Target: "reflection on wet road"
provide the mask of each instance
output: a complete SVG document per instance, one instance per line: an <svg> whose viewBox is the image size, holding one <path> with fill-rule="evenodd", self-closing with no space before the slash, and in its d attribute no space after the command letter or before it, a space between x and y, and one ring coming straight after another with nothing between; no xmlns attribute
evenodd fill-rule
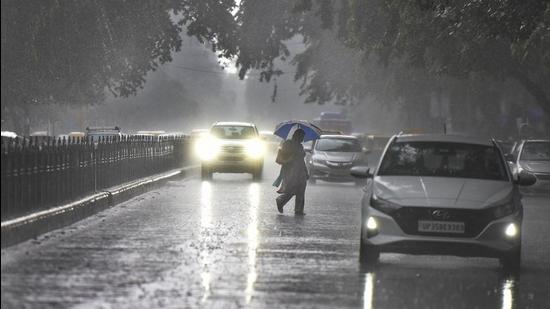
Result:
<svg viewBox="0 0 550 309"><path fill-rule="evenodd" d="M374 308L373 307L373 303L374 283L374 278L375 274L371 272L367 272L365 275L365 285L363 297L363 301L364 305L363 308L368 309Z"/></svg>
<svg viewBox="0 0 550 309"><path fill-rule="evenodd" d="M201 185L200 207L201 211L201 220L200 243L207 243L208 241L209 229L213 228L212 227L212 211L211 206L212 190L210 182L202 182ZM201 279L204 290L202 298L202 302L203 301L207 300L210 294L210 287L211 275L209 271L209 264L212 262L210 256L210 250L201 250L199 254L200 256L200 264L202 267Z"/></svg>
<svg viewBox="0 0 550 309"><path fill-rule="evenodd" d="M256 267L256 253L258 246L259 239L258 222L258 208L260 204L260 186L256 183L249 184L249 202L250 218L248 230L248 266L249 268L247 276L247 286L245 292L247 304L251 301L254 290L254 284L257 278Z"/></svg>
<svg viewBox="0 0 550 309"><path fill-rule="evenodd" d="M548 224L550 217L550 198L530 197L526 199L525 220L523 236L523 269L518 277L507 276L501 272L497 261L492 259L382 254L379 265L373 269L362 269L358 262L359 210L360 189L348 184L339 185L319 183L307 188L306 217L294 217L292 201L286 206L284 215L278 215L273 200L276 194L270 184L277 170L272 167L267 169L264 182L253 183L248 175L216 175L213 181L202 181L196 178L174 181L161 188L69 227L2 251L2 308L89 307L109 308L204 307L227 308L241 307L332 308L544 308L550 300L550 244Z"/></svg>

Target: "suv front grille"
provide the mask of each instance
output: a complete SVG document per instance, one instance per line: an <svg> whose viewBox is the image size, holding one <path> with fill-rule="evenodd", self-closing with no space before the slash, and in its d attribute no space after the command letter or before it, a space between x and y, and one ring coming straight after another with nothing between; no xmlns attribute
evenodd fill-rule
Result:
<svg viewBox="0 0 550 309"><path fill-rule="evenodd" d="M495 220L491 209L476 210L466 209L455 209L426 207L403 207L391 213L391 215L397 223L406 234L415 235L453 237L474 237L480 234L483 229L492 221ZM418 220L446 221L459 222L464 222L465 226L465 231L463 234L431 232L418 232ZM444 219L434 217L432 214L436 210L444 210L448 212L448 217Z"/></svg>
<svg viewBox="0 0 550 309"><path fill-rule="evenodd" d="M244 153L244 147L240 145L223 145L221 151L225 153L238 154Z"/></svg>
<svg viewBox="0 0 550 309"><path fill-rule="evenodd" d="M348 169L352 167L352 162L346 162L330 161L326 161L328 167L336 169Z"/></svg>

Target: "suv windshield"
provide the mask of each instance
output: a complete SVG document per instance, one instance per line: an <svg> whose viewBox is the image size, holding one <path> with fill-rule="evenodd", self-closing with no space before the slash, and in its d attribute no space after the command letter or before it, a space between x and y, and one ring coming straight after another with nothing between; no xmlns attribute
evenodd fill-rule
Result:
<svg viewBox="0 0 550 309"><path fill-rule="evenodd" d="M544 142L526 142L523 146L522 153L521 151L520 161L550 161L550 142Z"/></svg>
<svg viewBox="0 0 550 309"><path fill-rule="evenodd" d="M216 137L223 139L243 139L252 138L257 136L254 127L250 126L214 126L211 130L211 134Z"/></svg>
<svg viewBox="0 0 550 309"><path fill-rule="evenodd" d="M384 157L378 175L426 176L471 178L497 180L507 181L508 179L504 164L497 148L492 146L460 143L434 142L398 142L391 145Z"/></svg>
<svg viewBox="0 0 550 309"><path fill-rule="evenodd" d="M319 139L316 144L315 149L319 151L334 152L361 152L361 146L359 142L354 139L344 139L326 138L324 139Z"/></svg>

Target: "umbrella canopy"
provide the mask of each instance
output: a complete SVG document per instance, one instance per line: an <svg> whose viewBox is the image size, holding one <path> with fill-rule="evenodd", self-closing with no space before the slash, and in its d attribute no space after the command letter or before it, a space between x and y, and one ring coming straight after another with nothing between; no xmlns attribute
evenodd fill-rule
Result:
<svg viewBox="0 0 550 309"><path fill-rule="evenodd" d="M290 121L283 122L277 125L273 134L285 139L292 137L293 133L298 129L304 130L305 134L304 138L304 142L314 140L319 138L322 130L318 127L312 124L307 121L299 120L292 120Z"/></svg>

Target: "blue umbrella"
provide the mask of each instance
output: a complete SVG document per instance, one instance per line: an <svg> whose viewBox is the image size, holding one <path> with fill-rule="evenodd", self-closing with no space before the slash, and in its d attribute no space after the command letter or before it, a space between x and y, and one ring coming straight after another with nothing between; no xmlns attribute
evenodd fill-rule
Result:
<svg viewBox="0 0 550 309"><path fill-rule="evenodd" d="M283 122L277 125L273 134L278 136L284 139L291 137L294 132L298 129L304 130L305 134L304 138L304 142L314 140L319 138L322 130L318 127L306 121L300 120L292 120L290 121Z"/></svg>

